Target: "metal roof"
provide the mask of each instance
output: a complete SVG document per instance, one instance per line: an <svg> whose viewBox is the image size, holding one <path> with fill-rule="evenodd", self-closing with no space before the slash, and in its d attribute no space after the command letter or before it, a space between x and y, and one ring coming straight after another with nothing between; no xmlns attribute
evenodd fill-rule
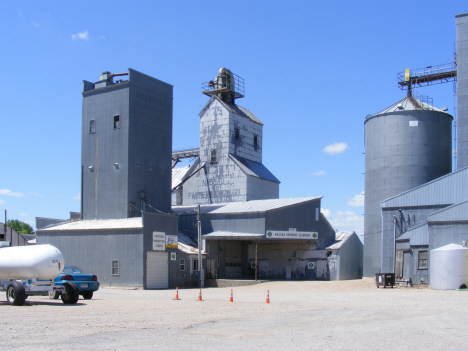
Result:
<svg viewBox="0 0 468 351"><path fill-rule="evenodd" d="M280 182L263 164L248 160L235 155L229 154L229 156L244 173L248 175L275 182L280 183Z"/></svg>
<svg viewBox="0 0 468 351"><path fill-rule="evenodd" d="M381 202L381 208L398 207L424 206L427 205L450 205L462 202L468 200L468 167L464 167L434 180L385 200Z"/></svg>
<svg viewBox="0 0 468 351"><path fill-rule="evenodd" d="M428 222L464 222L468 221L468 201L460 203L450 206L438 211L433 213L428 216Z"/></svg>
<svg viewBox="0 0 468 351"><path fill-rule="evenodd" d="M259 200L255 200L243 202L222 203L206 205L200 205L201 214L224 214L239 213L262 212L273 210L306 202L318 200L322 198L322 196L317 197L291 198L279 199ZM193 205L189 206L172 206L172 212L179 215L189 214L191 215L196 213L197 205Z"/></svg>
<svg viewBox="0 0 468 351"><path fill-rule="evenodd" d="M55 225L51 225L37 230L38 231L62 231L85 230L95 230L118 229L139 229L143 228L142 217L134 217L136 218L120 219L98 220L90 220L72 221L64 223L60 223Z"/></svg>
<svg viewBox="0 0 468 351"><path fill-rule="evenodd" d="M396 240L399 241L409 240L411 246L425 246L429 245L429 235L427 222L412 228L398 237L397 238Z"/></svg>
<svg viewBox="0 0 468 351"><path fill-rule="evenodd" d="M261 239L265 237L265 234L251 233L242 233L234 232L220 231L216 231L202 236L204 239L213 240L256 240Z"/></svg>
<svg viewBox="0 0 468 351"><path fill-rule="evenodd" d="M319 249L332 250L339 250L344 244L355 232L353 231L348 231L344 232L336 232L335 235L331 235L322 245L320 245Z"/></svg>
<svg viewBox="0 0 468 351"><path fill-rule="evenodd" d="M214 100L216 100L220 103L228 110L232 113L234 113L245 118L249 119L258 124L263 125L263 123L249 110L245 108L238 105L234 105L228 104L224 102L216 96L212 96L205 106L203 108L199 114L200 117L204 112Z"/></svg>
<svg viewBox="0 0 468 351"><path fill-rule="evenodd" d="M372 118L372 117L389 113L405 111L422 110L431 110L446 113L446 112L427 104L412 97L405 97L405 98L384 109L373 115L368 118Z"/></svg>
<svg viewBox="0 0 468 351"><path fill-rule="evenodd" d="M182 181L185 176L189 170L190 170L191 166L185 166L187 167L173 168L172 171L172 189L173 189L179 185Z"/></svg>
<svg viewBox="0 0 468 351"><path fill-rule="evenodd" d="M265 212L281 208L295 205L306 202L318 200L323 197L305 197L303 198L293 198L279 199L259 200L255 200L243 202L237 202L229 203L224 206L210 212L212 214L223 214L240 213L261 212Z"/></svg>

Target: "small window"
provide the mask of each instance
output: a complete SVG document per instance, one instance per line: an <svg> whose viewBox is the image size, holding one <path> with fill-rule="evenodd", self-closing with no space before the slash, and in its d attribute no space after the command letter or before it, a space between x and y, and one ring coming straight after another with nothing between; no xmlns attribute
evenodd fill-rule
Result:
<svg viewBox="0 0 468 351"><path fill-rule="evenodd" d="M258 147L258 136L256 135L254 135L254 140L253 144L254 142L254 147Z"/></svg>
<svg viewBox="0 0 468 351"><path fill-rule="evenodd" d="M418 269L427 269L427 251L419 251L418 256Z"/></svg>
<svg viewBox="0 0 468 351"><path fill-rule="evenodd" d="M217 154L216 150L212 150L211 153L211 163L216 163L217 161Z"/></svg>
<svg viewBox="0 0 468 351"><path fill-rule="evenodd" d="M198 265L198 259L195 259L192 261L193 265L193 271L197 271L199 270Z"/></svg>
<svg viewBox="0 0 468 351"><path fill-rule="evenodd" d="M240 140L240 130L239 128L235 128L235 138L236 140Z"/></svg>
<svg viewBox="0 0 468 351"><path fill-rule="evenodd" d="M181 258L179 262L179 270L181 271L185 271L185 259L183 258Z"/></svg>
<svg viewBox="0 0 468 351"><path fill-rule="evenodd" d="M114 115L114 121L113 128L115 129L119 129L120 127L120 115Z"/></svg>
<svg viewBox="0 0 468 351"><path fill-rule="evenodd" d="M112 276L119 276L119 260L112 260Z"/></svg>
<svg viewBox="0 0 468 351"><path fill-rule="evenodd" d="M90 133L95 133L95 120L90 120L89 123L89 133L92 134Z"/></svg>

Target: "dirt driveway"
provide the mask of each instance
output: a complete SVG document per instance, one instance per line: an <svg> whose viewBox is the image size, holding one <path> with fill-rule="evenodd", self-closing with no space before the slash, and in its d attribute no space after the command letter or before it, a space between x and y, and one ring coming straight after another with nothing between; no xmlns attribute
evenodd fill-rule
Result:
<svg viewBox="0 0 468 351"><path fill-rule="evenodd" d="M233 288L234 303L229 302L230 288L209 288L202 291L203 302L197 302L199 289L179 290L180 301L174 301L175 290L160 290L156 291L109 288L101 288L91 300L79 300L77 305L63 305L60 300L51 300L46 297L30 297L23 307L8 306L5 297L0 298L1 350L96 350L287 350L378 350L400 349L405 350L460 350L468 348L468 291L439 291L417 288L377 289L370 278L356 281L328 282L272 282ZM265 304L267 289L270 293L270 304Z"/></svg>

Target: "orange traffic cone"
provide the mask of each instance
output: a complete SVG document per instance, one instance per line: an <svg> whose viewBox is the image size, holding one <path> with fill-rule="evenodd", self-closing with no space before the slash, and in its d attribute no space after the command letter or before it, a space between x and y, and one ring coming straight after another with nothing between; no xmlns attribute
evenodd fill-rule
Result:
<svg viewBox="0 0 468 351"><path fill-rule="evenodd" d="M198 299L197 301L204 301L202 299L202 295L201 288L200 289Z"/></svg>
<svg viewBox="0 0 468 351"><path fill-rule="evenodd" d="M178 287L176 287L176 292L174 300L180 300L182 299L179 299L178 292Z"/></svg>
<svg viewBox="0 0 468 351"><path fill-rule="evenodd" d="M266 303L269 304L270 303L269 294L269 290L267 290L267 294Z"/></svg>
<svg viewBox="0 0 468 351"><path fill-rule="evenodd" d="M229 302L233 302L233 291L231 288L230 299L229 297Z"/></svg>

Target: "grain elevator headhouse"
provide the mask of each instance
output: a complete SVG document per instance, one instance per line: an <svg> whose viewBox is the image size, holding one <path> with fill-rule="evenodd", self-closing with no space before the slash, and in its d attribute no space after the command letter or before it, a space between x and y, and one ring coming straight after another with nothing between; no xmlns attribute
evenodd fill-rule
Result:
<svg viewBox="0 0 468 351"><path fill-rule="evenodd" d="M211 97L200 113L200 142L199 157L193 165L182 177L180 183L173 188L173 205L192 205L268 199L274 199L279 197L279 181L262 163L263 131L263 123L249 110L236 104L237 99L244 98L244 80L225 68L220 68L218 76L202 85L202 93Z"/></svg>

